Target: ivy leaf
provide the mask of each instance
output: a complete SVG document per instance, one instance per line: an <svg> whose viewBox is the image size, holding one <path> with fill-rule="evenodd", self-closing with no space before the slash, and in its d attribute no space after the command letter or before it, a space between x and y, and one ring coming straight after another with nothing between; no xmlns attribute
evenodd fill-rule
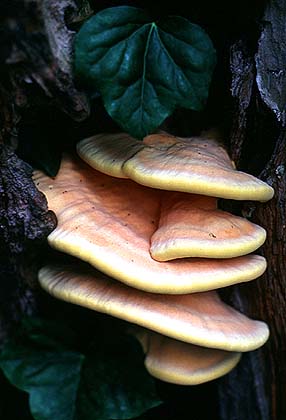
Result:
<svg viewBox="0 0 286 420"><path fill-rule="evenodd" d="M135 340L124 334L113 331L101 332L96 334L94 343L90 345L89 350L85 355L78 351L76 343L81 341L76 334L66 326L33 318L27 318L16 336L10 342L6 344L0 356L0 366L8 379L14 385L30 394L30 409L35 420L92 420L127 419L137 416L162 402L157 398L153 380L147 373L143 364L143 354L139 345Z"/></svg>
<svg viewBox="0 0 286 420"><path fill-rule="evenodd" d="M88 352L94 356L86 359L82 375L82 387L85 391L79 395L78 411L80 419L93 420L111 419L115 420L120 419L130 419L143 413L148 409L158 406L161 402L156 394L154 383L152 379L143 366L144 358L141 348L138 342L132 336L111 331L101 337L99 342L97 340ZM96 401L96 409L93 402Z"/></svg>
<svg viewBox="0 0 286 420"><path fill-rule="evenodd" d="M172 16L157 22L153 21L143 10L127 6L121 6L103 10L92 17L82 26L76 37L75 46L75 71L78 76L100 91L107 111L114 120L125 130L137 138L141 138L156 129L173 111L177 106L198 110L203 108L207 99L209 86L216 59L216 55L212 42L204 30L199 26L182 17Z"/></svg>
<svg viewBox="0 0 286 420"><path fill-rule="evenodd" d="M58 325L52 326L48 323L45 325L39 320L29 319L25 319L21 330L14 339L5 346L0 357L0 365L5 375L12 384L30 394L30 407L32 416L37 420L50 420L54 419L61 420L74 419L75 409L75 403L79 384L81 368L84 358L82 354L66 349L65 341L70 341L70 332L62 331L62 338L59 342L58 335ZM51 334L55 327L55 334L46 335L44 331L46 328Z"/></svg>

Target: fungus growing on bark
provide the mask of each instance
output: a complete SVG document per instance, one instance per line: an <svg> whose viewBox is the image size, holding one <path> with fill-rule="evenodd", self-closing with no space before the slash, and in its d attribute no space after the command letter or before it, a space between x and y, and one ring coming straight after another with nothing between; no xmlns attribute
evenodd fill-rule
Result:
<svg viewBox="0 0 286 420"><path fill-rule="evenodd" d="M79 143L77 152L89 165L76 158L65 156L58 174L53 180L41 173L36 173L34 179L40 190L46 194L49 206L56 214L59 226L47 237L51 246L91 264L90 268L49 266L39 270L40 285L49 293L66 301L117 317L153 331L140 334L146 354L146 365L151 374L165 380L177 383L197 383L220 376L230 370L239 361L239 353L256 349L264 344L270 334L267 325L260 321L252 320L222 302L214 289L255 279L263 273L267 263L262 256L250 254L264 242L266 234L264 229L242 218L217 209L217 198L246 199L265 201L273 197L273 189L255 177L235 170L224 148L215 140L207 136L184 139L165 134L151 135L140 142L124 134L94 136ZM159 357L163 347L165 356ZM187 370L185 360L190 364Z"/></svg>
<svg viewBox="0 0 286 420"><path fill-rule="evenodd" d="M172 192L168 192L161 197L161 204L159 225L151 238L150 252L153 258L159 261L165 261L179 258L192 257L223 258L231 258L247 254L254 251L263 244L266 238L266 233L263 228L250 222L246 218L239 217L218 209L216 198L201 195Z"/></svg>
<svg viewBox="0 0 286 420"><path fill-rule="evenodd" d="M150 254L150 240L157 228L160 209L160 192L125 179L117 179L98 172L79 160L64 157L58 176L52 179L41 173L36 174L34 178L38 187L47 197L49 206L56 214L58 221L56 229L49 235L48 240L52 247L88 262L104 273L133 287L156 293L172 293L176 294L197 292L215 289L241 282L249 281L258 277L265 271L266 263L263 257L256 255L249 255L233 258L216 259L212 258L185 258L163 263L155 261ZM202 246L198 241L198 249Z"/></svg>
<svg viewBox="0 0 286 420"><path fill-rule="evenodd" d="M70 267L56 266L46 266L39 271L39 280L42 287L49 293L57 298L107 314L144 327L175 339L205 347L214 348L230 351L244 352L258 348L267 340L269 333L267 325L263 322L250 319L221 301L218 295L215 291L200 293L180 295L168 295L149 293L127 286L88 267L83 269L79 265Z"/></svg>
<svg viewBox="0 0 286 420"><path fill-rule="evenodd" d="M249 200L266 201L272 198L274 192L272 188L264 182L249 174L236 170L225 149L218 141L207 135L198 137L184 138L176 137L165 133L150 135L144 138L143 142L132 138L126 134L101 134L83 140L78 143L77 149L81 158L94 168L109 175L122 178L129 178L139 183L153 188L185 192L238 200Z"/></svg>
<svg viewBox="0 0 286 420"><path fill-rule="evenodd" d="M179 385L196 385L216 379L226 374L236 366L241 357L241 353L220 350L201 347L175 340L145 329L135 330L133 333L142 345L145 355L145 359L144 363L147 370L152 376L163 381Z"/></svg>

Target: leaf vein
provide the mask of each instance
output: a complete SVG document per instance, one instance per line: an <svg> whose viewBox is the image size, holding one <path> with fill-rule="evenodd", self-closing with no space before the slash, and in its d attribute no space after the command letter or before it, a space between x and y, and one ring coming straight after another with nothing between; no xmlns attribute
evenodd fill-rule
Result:
<svg viewBox="0 0 286 420"><path fill-rule="evenodd" d="M171 63L173 63L174 67L177 69L178 73L182 75L187 85L189 85L192 90L196 96L197 97L193 84L190 81L185 73L179 65L180 64L177 64L175 60L170 54L167 48L163 42L160 36L159 32L156 27L156 32L157 36L163 51L165 52Z"/></svg>
<svg viewBox="0 0 286 420"><path fill-rule="evenodd" d="M148 25L152 26L151 27L148 34L146 45L144 53L143 64L143 68L142 81L140 99L140 122L143 128L143 108L144 100L145 80L146 76L147 58L150 45L151 36L153 31L155 27L155 25L156 24L152 23Z"/></svg>

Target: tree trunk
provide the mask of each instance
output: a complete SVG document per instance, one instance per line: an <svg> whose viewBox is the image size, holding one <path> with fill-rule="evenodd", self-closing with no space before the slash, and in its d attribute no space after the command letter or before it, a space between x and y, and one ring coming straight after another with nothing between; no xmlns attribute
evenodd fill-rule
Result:
<svg viewBox="0 0 286 420"><path fill-rule="evenodd" d="M44 198L35 188L31 180L31 168L19 158L36 163L51 174L55 173L62 149L72 147L74 142L113 123L100 107L96 108L97 116L95 120L90 116L97 105L96 98L90 111L90 101L85 93L78 88L72 73L72 45L75 31L83 20L92 13L88 0L2 0L0 7L0 166L0 265L1 296L0 301L0 345L23 313L33 313L38 305L33 293L34 263L38 254L38 247L54 227L56 222ZM262 278L248 284L239 285L223 291L224 298L251 317L263 320L269 324L271 334L268 343L260 350L244 355L238 367L225 377L210 386L210 393L218 389L219 420L280 420L286 417L286 257L286 208L285 204L286 188L285 106L286 100L286 82L285 78L286 58L285 48L286 40L286 0L270 0L266 8L258 45L248 45L247 36L227 40L230 47L230 64L221 58L218 71L232 72L231 86L225 86L228 82L227 78L220 77L218 87L214 89L214 104L206 111L216 113L216 107L222 96L220 89L223 78L224 91L233 94L226 120L232 119L229 147L237 167L262 178L275 188L275 198L266 204L246 203L241 206L231 202L231 210L242 214L252 221L261 225L267 230L268 239L260 251L268 260L268 269ZM205 387L197 387L193 393L198 400L205 401ZM174 117L170 125L174 131L183 130L178 115ZM217 24L217 39L222 40L225 35L222 29L225 17L221 17L221 24ZM204 406L205 418L215 418L213 411ZM212 22L212 14L201 10L206 22ZM175 393L178 402L185 392L177 388ZM226 48L218 46L218 55L226 54ZM225 130L229 131L229 122L219 121ZM204 128L201 120L197 119L194 127ZM110 2L102 1L102 8L115 5ZM173 388L166 386L168 396L172 394ZM209 1L211 12L214 3Z"/></svg>
<svg viewBox="0 0 286 420"><path fill-rule="evenodd" d="M263 348L244 357L239 367L222 381L219 388L220 394L221 418L225 420L255 419L260 420L278 420L286 417L286 260L286 173L285 168L286 156L285 109L285 90L286 86L285 69L286 57L284 48L286 17L286 1L271 1L267 6L264 17L264 26L260 38L256 57L249 56L243 42L232 47L231 64L233 79L232 92L236 100L236 109L231 136L231 151L239 169L244 169L257 174L274 188L275 196L269 203L261 204L245 203L241 212L252 221L261 225L267 230L268 238L261 251L268 261L268 268L262 278L249 284L233 288L229 298L236 307L252 317L264 320L270 326L270 339ZM268 110L262 102L261 98L269 106Z"/></svg>

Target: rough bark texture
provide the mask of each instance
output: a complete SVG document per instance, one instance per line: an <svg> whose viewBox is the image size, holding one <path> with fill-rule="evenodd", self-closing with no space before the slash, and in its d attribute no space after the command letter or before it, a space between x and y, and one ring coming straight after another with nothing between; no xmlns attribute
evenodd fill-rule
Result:
<svg viewBox="0 0 286 420"><path fill-rule="evenodd" d="M270 339L262 349L245 356L237 369L221 381L219 389L220 393L221 416L222 420L241 420L245 419L262 420L278 420L286 418L286 402L285 398L286 382L286 291L286 222L285 218L286 214L286 175L285 171L286 153L285 143L286 139L285 131L281 130L273 155L269 163L261 175L275 190L275 196L270 202L265 204L244 206L244 213L249 215L250 220L265 227L268 234L268 239L261 252L266 258L268 262L267 272L258 280L250 284L233 288L231 294L228 298L234 306L251 317L264 320L270 327Z"/></svg>
<svg viewBox="0 0 286 420"><path fill-rule="evenodd" d="M239 167L258 174L260 172L260 178L272 185L275 191L275 196L270 202L265 204L245 203L241 212L251 220L265 227L269 236L261 251L268 261L268 268L264 276L258 280L249 284L233 288L228 298L237 308L255 318L262 319L269 324L271 334L268 342L262 349L245 356L237 369L221 381L219 386L221 414L222 420L241 420L245 419L260 420L279 420L286 417L286 275L286 247L286 203L285 199L286 179L285 165L286 159L286 140L285 129L277 124L270 111L265 108L260 99L259 94L280 121L284 122L284 111L281 104L285 105L285 79L283 82L285 63L283 55L277 54L282 47L285 30L280 38L281 26L285 27L285 2L272 1L268 6L265 15L267 21L260 38L258 52L256 56L257 76L255 85L255 61L242 42L232 46L231 67L233 76L232 93L236 101L234 120L231 136L231 146L233 157ZM277 17L284 2L284 12ZM275 72L271 70L276 60Z"/></svg>
<svg viewBox="0 0 286 420"><path fill-rule="evenodd" d="M286 170L285 166L286 160L286 138L285 131L281 130L272 158L263 172L262 177L273 186L276 192L274 199L268 204L263 207L259 207L253 216L254 220L260 224L263 220L266 225L269 237L268 246L263 247L263 255L267 258L268 264L268 269L263 283L257 285L257 297L253 304L251 309L257 313L259 317L263 317L269 324L271 332L271 337L268 344L263 351L263 360L266 372L266 392L269 397L271 408L270 419L279 419L286 418L286 362L285 358L286 350Z"/></svg>
<svg viewBox="0 0 286 420"><path fill-rule="evenodd" d="M48 212L46 199L34 186L31 178L32 168L21 160L13 153L21 144L21 124L23 119L27 125L39 124L40 129L37 135L37 143L40 143L45 134L44 120L38 122L38 110L42 110L44 116L52 106L76 121L86 118L89 112L89 105L86 95L75 87L72 71L72 41L75 32L67 27L67 21L72 22L80 21L91 12L86 1L81 1L81 10L74 0L57 1L53 0L3 0L0 6L0 190L1 197L0 206L0 345L12 327L24 313L31 313L35 311L36 303L29 285L34 279L33 267L41 244L55 226L56 220L52 213ZM32 146L28 142L28 148Z"/></svg>
<svg viewBox="0 0 286 420"><path fill-rule="evenodd" d="M32 313L34 305L32 292L29 288L27 279L24 272L37 253L37 248L56 225L55 215L47 209L47 203L44 195L37 190L32 180L32 168L17 157L8 145L0 144L0 261L0 345L14 323L25 313Z"/></svg>
<svg viewBox="0 0 286 420"><path fill-rule="evenodd" d="M285 45L286 39L286 33L285 29L286 15L285 0L273 0L267 4L263 20L264 25L258 45L258 49L256 59L257 76L256 78L258 87L261 95L264 101L275 114L280 122L285 126L286 120L285 106L286 94L286 73L285 69L286 57Z"/></svg>
<svg viewBox="0 0 286 420"><path fill-rule="evenodd" d="M5 129L5 140L10 141L9 121L14 114L31 107L38 107L50 105L56 106L75 120L80 121L87 117L89 110L89 105L86 95L75 87L72 71L72 41L75 32L68 28L67 21L79 20L84 18L90 11L87 7L79 10L74 0L64 0L60 1L54 0L5 0L1 5L0 22L1 26L0 58L1 90L6 95L1 95L1 101L5 103L5 107L1 111ZM11 119L15 122L15 117Z"/></svg>

